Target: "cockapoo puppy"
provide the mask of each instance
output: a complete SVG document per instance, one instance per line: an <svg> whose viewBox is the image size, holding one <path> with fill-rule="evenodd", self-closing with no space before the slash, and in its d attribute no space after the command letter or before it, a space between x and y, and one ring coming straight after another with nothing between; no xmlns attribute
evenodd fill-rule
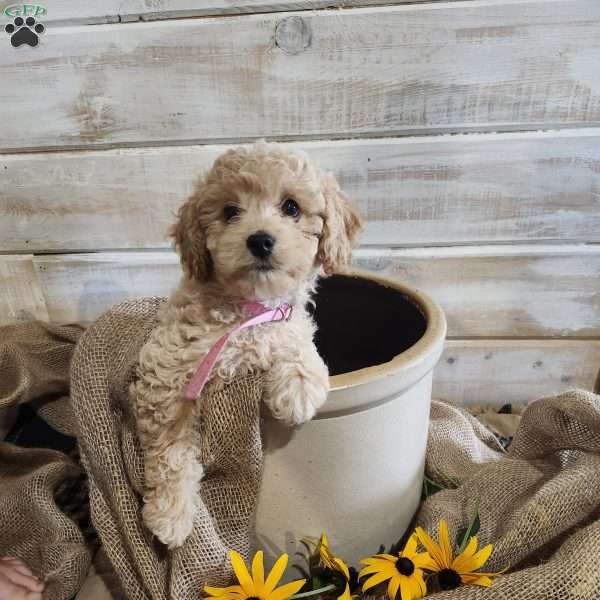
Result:
<svg viewBox="0 0 600 600"><path fill-rule="evenodd" d="M250 149L233 149L220 156L180 210L172 232L185 274L161 314L159 323L141 351L136 381L131 385L131 399L145 457L144 524L169 548L181 546L192 529L202 471L193 430L198 402L185 399L184 390L201 361L220 337L248 318L242 303L249 300L274 308L286 302L294 307L290 319L279 323L259 325L238 332L227 342L209 379L212 386L227 383L235 377L260 371L265 373L264 400L274 417L294 426L311 419L328 395L328 370L313 344L315 326L305 307L319 277L346 268L362 221L332 175L318 170L303 152L286 150L276 144L257 143Z"/></svg>

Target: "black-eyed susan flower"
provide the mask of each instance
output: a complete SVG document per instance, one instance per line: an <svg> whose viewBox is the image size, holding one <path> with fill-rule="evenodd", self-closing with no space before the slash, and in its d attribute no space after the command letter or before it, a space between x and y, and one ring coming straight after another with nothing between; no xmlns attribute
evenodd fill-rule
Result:
<svg viewBox="0 0 600 600"><path fill-rule="evenodd" d="M339 589L343 588L342 594L338 596L338 600L351 600L352 596L350 587L351 577L349 569L345 562L340 558L334 556L329 547L327 536L324 532L316 545L316 549L319 555L321 565L325 568L339 574L342 579Z"/></svg>
<svg viewBox="0 0 600 600"><path fill-rule="evenodd" d="M427 552L417 552L417 538L414 533L409 539L404 549L396 555L381 554L359 561L366 565L359 574L359 578L371 575L363 584L361 588L364 592L381 583L388 581L388 596L390 600L395 600L399 590L402 600L416 600L422 598L426 592L426 587L423 575L423 569L429 568L435 564Z"/></svg>
<svg viewBox="0 0 600 600"><path fill-rule="evenodd" d="M328 539L325 533L323 533L320 538L316 545L316 550L319 555L321 565L332 570L337 570L334 562L334 557L332 553L329 548Z"/></svg>
<svg viewBox="0 0 600 600"><path fill-rule="evenodd" d="M431 571L437 573L438 584L442 590L448 590L456 588L463 583L488 587L492 584L492 578L504 572L492 573L474 572L483 566L489 558L494 547L489 544L477 552L477 537L471 537L463 552L455 557L449 536L448 528L444 519L439 522L439 543L434 542L421 527L417 527L416 534L419 540L431 556L434 566L426 567Z"/></svg>
<svg viewBox="0 0 600 600"><path fill-rule="evenodd" d="M242 557L236 551L231 551L229 555L231 563L239 584L223 588L205 587L204 590L209 598L218 598L218 600L286 600L295 594L303 587L305 580L297 580L280 587L276 587L284 573L288 562L288 555L284 554L277 560L265 581L263 551L257 552L252 562L252 576L248 571Z"/></svg>

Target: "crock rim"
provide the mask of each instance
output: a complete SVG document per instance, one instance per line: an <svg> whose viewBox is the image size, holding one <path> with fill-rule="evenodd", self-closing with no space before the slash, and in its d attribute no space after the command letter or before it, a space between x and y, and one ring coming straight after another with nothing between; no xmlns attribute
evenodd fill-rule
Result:
<svg viewBox="0 0 600 600"><path fill-rule="evenodd" d="M425 332L417 342L387 362L336 375L330 377L330 392L366 384L397 373L402 370L411 370L418 367L419 363L428 363L427 359L433 355L439 353L444 342L447 328L445 316L441 307L425 293L413 287L389 278L362 271L353 271L346 273L342 273L338 275L349 278L366 279L388 288L394 289L410 299L418 308L425 318L426 326Z"/></svg>

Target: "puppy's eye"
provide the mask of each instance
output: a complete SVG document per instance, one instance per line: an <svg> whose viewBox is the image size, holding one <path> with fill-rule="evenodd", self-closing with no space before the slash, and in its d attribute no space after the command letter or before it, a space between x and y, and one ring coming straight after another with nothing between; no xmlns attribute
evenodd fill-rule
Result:
<svg viewBox="0 0 600 600"><path fill-rule="evenodd" d="M298 204L293 198L287 197L282 201L281 210L284 215L295 218L300 214L300 209Z"/></svg>
<svg viewBox="0 0 600 600"><path fill-rule="evenodd" d="M240 208L234 205L228 205L224 207L223 211L223 215L225 219L226 222L230 222L232 220L240 214Z"/></svg>

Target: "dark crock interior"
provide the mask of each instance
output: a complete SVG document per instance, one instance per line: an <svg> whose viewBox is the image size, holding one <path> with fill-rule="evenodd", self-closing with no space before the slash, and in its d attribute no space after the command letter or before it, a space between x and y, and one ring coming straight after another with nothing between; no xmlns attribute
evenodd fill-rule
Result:
<svg viewBox="0 0 600 600"><path fill-rule="evenodd" d="M328 366L331 375L337 375L388 362L413 345L423 336L427 325L425 316L411 298L397 290L368 279L352 276L335 275L321 281L315 298L316 304L314 315L318 329L315 341L320 354Z"/></svg>

